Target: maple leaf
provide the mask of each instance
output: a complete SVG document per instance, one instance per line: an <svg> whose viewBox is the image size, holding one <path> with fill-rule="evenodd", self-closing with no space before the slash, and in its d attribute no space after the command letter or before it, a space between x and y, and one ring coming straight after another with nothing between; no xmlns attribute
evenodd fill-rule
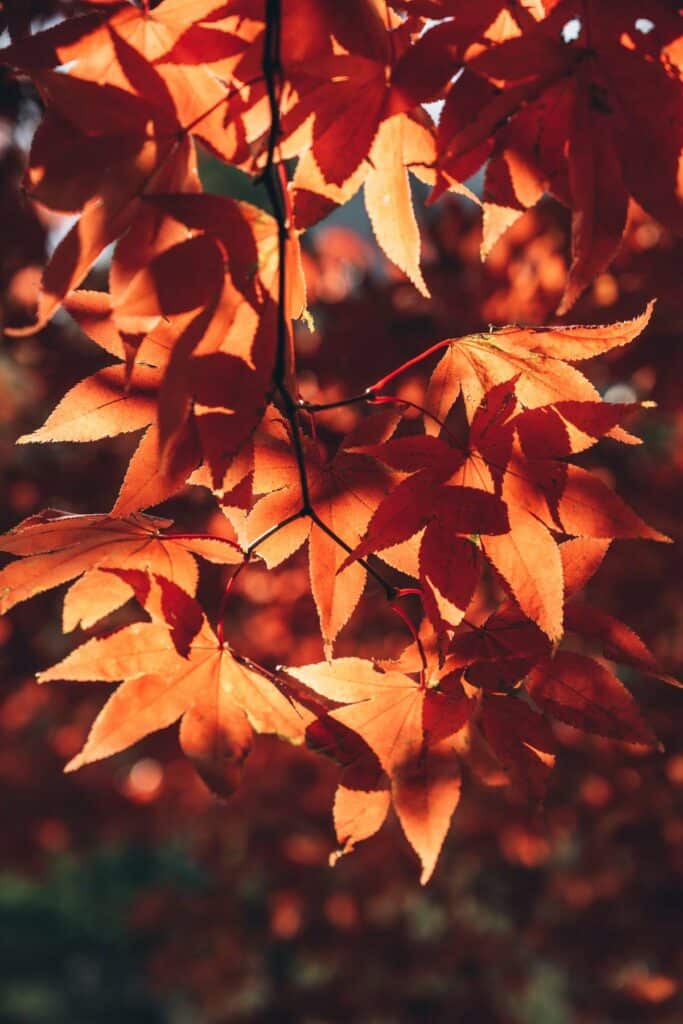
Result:
<svg viewBox="0 0 683 1024"><path fill-rule="evenodd" d="M502 472L501 495L507 506L511 529L505 536L481 537L484 552L523 610L554 639L561 637L563 616L563 568L555 534L603 538L646 538L663 541L669 539L648 526L594 475L565 461L572 452L572 443L561 419L554 410L537 409L525 411L510 419L507 426L515 434L508 462ZM606 420L589 429L598 434L600 426L610 427L620 411L610 409ZM499 464L489 462L486 447L479 445L493 476L502 469ZM535 567L540 557L544 572L538 573ZM501 448L493 447L494 459Z"/></svg>
<svg viewBox="0 0 683 1024"><path fill-rule="evenodd" d="M179 734L180 744L184 753L192 762L197 772L213 792L220 796L229 796L240 786L244 763L253 746L254 732L246 714L234 705L221 682L202 690L193 704L182 716Z"/></svg>
<svg viewBox="0 0 683 1024"><path fill-rule="evenodd" d="M300 0L283 20L287 75L294 88L296 100L284 114L283 129L287 135L302 135L326 182L340 186L348 180L369 153L379 127L384 119L397 111L390 106L391 94L389 84L392 65L405 44L406 29L393 14L382 12L372 0L354 0L343 9L330 0L315 4L309 0ZM302 41L301 25L306 24L308 40ZM287 33L292 44L287 47Z"/></svg>
<svg viewBox="0 0 683 1024"><path fill-rule="evenodd" d="M156 397L161 377L157 367L139 367L132 387L127 385L125 365L112 365L77 383L58 404L41 428L18 438L17 444L74 441L87 442L147 428L156 416Z"/></svg>
<svg viewBox="0 0 683 1024"><path fill-rule="evenodd" d="M253 432L262 415L270 382L274 340L272 319L263 308L265 288L277 292L272 260L277 250L275 221L261 210L218 197L196 196L160 196L154 206L196 230L210 229L166 250L133 278L118 309L104 293L74 292L65 301L66 307L93 339L125 362L125 366L106 369L72 389L41 430L21 440L89 440L151 425L132 460L114 509L123 514L159 502L181 488L203 455L217 480L222 479L231 461ZM222 257L216 266L217 245L226 246L239 243L240 259L230 260L240 292L223 270ZM292 313L300 312L304 300L302 286L294 283L299 272L297 249L293 249L290 270ZM187 273L190 264L200 268L199 276Z"/></svg>
<svg viewBox="0 0 683 1024"><path fill-rule="evenodd" d="M153 731L164 728L187 714L189 720L181 726L181 741L207 782L224 796L235 783L235 772L250 750L252 731L276 734L293 742L303 742L305 729L314 716L290 694L284 683L244 662L216 637L206 620L200 605L177 585L155 574L154 581L161 590L161 608L164 620L133 624L104 637L87 641L60 662L38 675L41 682L57 680L122 682L96 718L83 749L66 767L72 771L86 764L120 752Z"/></svg>
<svg viewBox="0 0 683 1024"><path fill-rule="evenodd" d="M439 181L436 192L472 174L491 155L485 183L484 255L502 233L547 190L572 209L572 266L558 313L566 312L597 273L606 267L614 255L624 229L629 194L654 215L668 223L681 225L680 185L677 169L683 136L683 114L677 70L670 43L679 33L674 14L663 4L656 4L657 36L654 43L632 29L641 12L635 2L606 8L595 0L584 0L577 17L577 4L563 0L537 21L529 19L522 32L503 32L488 45L471 46L471 26L457 18L447 27L438 26L421 41L436 67L443 66L446 54L456 48L468 67L450 87L437 136ZM565 39L566 26L574 18L579 30L576 40ZM662 131L660 119L650 116L653 109L666 112L667 132ZM646 174L641 156L644 148L650 155Z"/></svg>
<svg viewBox="0 0 683 1024"><path fill-rule="evenodd" d="M277 566L308 541L311 584L327 652L357 606L366 582L366 570L357 564L344 568L345 553L360 539L374 510L387 492L391 478L389 473L368 457L350 450L365 441L373 441L392 433L398 419L395 414L389 413L368 418L342 440L336 453L330 459L320 447L308 443L305 450L307 478L313 516L301 515L303 500L299 470L286 427L278 420L270 420L271 437L267 443L256 444L253 490L257 493L269 492L256 503L247 520L243 539L246 548L278 524L285 525L258 544L258 552L269 567ZM333 531L347 546L346 551L328 531Z"/></svg>
<svg viewBox="0 0 683 1024"><path fill-rule="evenodd" d="M311 151L304 153L299 162L292 182L292 197L295 222L301 228L309 227L336 207L348 201L363 184L364 201L376 240L389 259L404 272L423 295L429 295L420 267L420 236L410 190L409 171L427 183L432 183L433 176L428 169L433 160L434 140L427 116L396 114L387 119L380 125L366 160L342 186L327 183L318 167Z"/></svg>
<svg viewBox="0 0 683 1024"><path fill-rule="evenodd" d="M482 625L465 624L466 628L454 635L448 649L449 663L459 668L474 665L480 666L482 662L501 662L510 661L526 663L529 659L533 662L546 657L551 651L551 645L548 638L538 626L513 605L503 605L489 615ZM468 671L467 678L472 676Z"/></svg>
<svg viewBox="0 0 683 1024"><path fill-rule="evenodd" d="M366 536L353 552L355 558L403 542L426 527L421 545L447 588L449 573L439 563L439 551L447 561L454 534L477 535L484 554L524 612L555 641L562 635L563 607L563 571L556 535L668 539L649 527L595 476L565 461L570 454L593 444L598 436L613 431L625 408L589 402L560 402L554 407L530 408L517 413L516 392L522 376L518 375L493 387L484 396L471 421L466 440L460 442L443 423L441 437L401 438L362 449L397 470L410 473L379 506L369 523ZM451 589L460 618L451 613L451 625L458 625L479 579L476 565L468 566L469 549L461 544L454 546L461 562L457 576L465 588L457 596L457 584ZM437 623L433 588L426 587L428 613ZM539 557L545 569L541 574L537 570Z"/></svg>
<svg viewBox="0 0 683 1024"><path fill-rule="evenodd" d="M11 563L0 571L0 609L4 613L16 604L95 569L109 568L148 569L162 572L190 593L195 592L198 574L194 554L220 564L238 563L243 557L237 545L227 540L192 535L175 537L161 532L172 525L172 520L153 517L138 513L122 518L102 514L78 515L48 509L25 520L0 539L0 551L19 556L22 560ZM106 591L101 596L105 615L112 609Z"/></svg>
<svg viewBox="0 0 683 1024"><path fill-rule="evenodd" d="M569 462L603 438L638 443L620 424L638 406L607 403L574 364L627 344L646 326L653 307L626 323L595 327L505 328L440 342L356 397L317 405L298 399L293 324L307 307L299 235L362 188L372 230L387 257L426 295L409 177L472 196L461 182L486 162L482 254L547 191L572 210L572 266L560 309L565 311L612 258L621 238L630 196L675 228L680 226L680 154L683 135L678 22L659 0L650 32L641 32L638 0L611 7L596 0L481 0L350 1L166 0L152 5L106 0L37 34L13 40L0 56L35 81L46 110L32 145L25 181L29 199L79 218L50 257L38 306L35 330L63 304L91 339L118 361L75 385L27 442L79 442L143 431L112 513L77 517L48 510L23 522L0 543L17 561L0 570L0 611L64 582L63 629L90 628L134 597L150 618L86 643L40 677L119 682L70 768L105 757L180 719L180 744L210 788L225 796L234 791L257 732L315 745L344 765L333 811L341 855L379 830L391 805L421 862L423 883L430 877L459 797L461 760L486 784L517 783L537 802L543 797L556 753L551 720L622 742L651 747L656 741L627 689L597 657L560 648L561 638L669 682L647 645L623 623L577 598L615 537L667 539L646 524L596 476ZM327 662L270 674L223 641L227 586L213 631L196 599L197 555L246 570L254 553L276 567L304 544ZM420 596L425 616L418 630L395 603L414 640L394 662L332 658L333 645L357 606L370 573L391 597ZM242 543L167 531L172 522L138 512L176 493L188 481L211 489ZM246 203L201 193L194 139L220 160L263 180L273 216ZM397 437L398 413L372 414L333 448L325 421L317 434L315 412L368 401L424 411L424 435L415 420ZM382 392L397 374L439 352L423 406ZM91 265L112 245L107 294L76 290ZM375 555L416 578L420 587L396 591L367 556ZM422 102L446 97L436 133ZM501 582L512 603L495 605L491 583Z"/></svg>
<svg viewBox="0 0 683 1024"><path fill-rule="evenodd" d="M565 591L565 596L568 600L575 596L592 578L600 567L611 544L611 539L581 538L576 538L567 541L561 545L560 550L562 560Z"/></svg>
<svg viewBox="0 0 683 1024"><path fill-rule="evenodd" d="M397 485L379 507L369 522L366 535L349 556L347 562L401 543L426 528L428 532L445 530L465 536L480 533L504 533L510 529L504 504L494 495L476 487L445 484L438 476L445 476L448 470L444 468L439 475L426 470L421 470ZM428 537L426 544L431 548L433 543ZM447 464L449 470L454 464Z"/></svg>
<svg viewBox="0 0 683 1024"><path fill-rule="evenodd" d="M577 602L567 605L565 625L567 630L578 634L588 640L593 640L598 642L606 658L634 668L645 674L650 675L677 687L682 685L676 678L663 672L655 656L639 636L625 624L603 610Z"/></svg>
<svg viewBox="0 0 683 1024"><path fill-rule="evenodd" d="M401 672L381 672L370 662L357 658L342 658L333 661L286 670L316 693L345 704L329 712L328 717L356 733L375 755L381 770L391 782L391 791L377 778L371 788L358 789L350 772L343 779L335 803L335 815L339 839L344 854L380 827L392 800L405 834L422 862L421 883L425 885L432 873L460 794L459 760L451 742L453 735L460 731L470 717L471 705L457 679L443 679L438 687L428 689Z"/></svg>
<svg viewBox="0 0 683 1024"><path fill-rule="evenodd" d="M532 515L528 515L514 507L509 511L510 531L501 537L482 539L482 546L487 558L526 615L538 624L551 640L559 640L563 631L563 595L561 562L556 543L543 524ZM540 563L544 567L542 572L537 571Z"/></svg>
<svg viewBox="0 0 683 1024"><path fill-rule="evenodd" d="M560 651L554 654L542 633L514 607L498 609L482 626L455 634L447 652L447 663L453 671L464 668L467 682L483 690L482 717L483 732L499 758L534 796L542 797L554 749L552 738L539 715L509 694L521 684L538 707L549 716L581 730L631 743L654 745L654 736L640 715L635 702L621 682L599 662L582 654ZM653 655L637 635L607 613L572 601L567 606L565 629L602 643L605 655L678 686L677 680L662 674ZM598 568L609 543L579 538L560 545L567 599L573 597Z"/></svg>
<svg viewBox="0 0 683 1024"><path fill-rule="evenodd" d="M682 685L676 678L663 672L655 656L639 636L625 624L602 609L596 608L576 600L576 596L600 565L610 541L590 540L586 538L577 538L560 545L565 583L565 597L569 602L566 607L565 625L567 630L578 634L586 640L597 642L606 658L629 666L677 687Z"/></svg>
<svg viewBox="0 0 683 1024"><path fill-rule="evenodd" d="M208 65L213 73L223 79L235 83L248 83L259 75L261 68L258 56L264 30L263 4L208 1L204 7L193 8L193 20L189 26L185 0L179 0L176 4L166 4L169 10L160 12L167 22L171 9L180 32L176 34L172 47L157 58L157 62L163 65L167 63L184 66L199 64Z"/></svg>
<svg viewBox="0 0 683 1024"><path fill-rule="evenodd" d="M429 0L425 3L410 3L410 10L429 18L433 23L404 54L397 64L392 77L392 91L400 97L406 92L414 102L423 102L437 97L467 59L491 46L519 36L523 27L533 26L532 14L535 19L546 14L535 1L520 4L506 0L483 0L475 5L467 0Z"/></svg>
<svg viewBox="0 0 683 1024"><path fill-rule="evenodd" d="M644 538L666 542L670 539L648 526L596 476L563 460L573 452L571 440L562 420L553 409L526 410L510 421L516 436L503 486L505 492L507 483L508 502L517 502L520 507L535 516L549 528L569 535L602 538ZM606 409L608 415L603 423L609 426L620 413L618 409ZM600 425L596 423L590 430L600 434Z"/></svg>
<svg viewBox="0 0 683 1024"><path fill-rule="evenodd" d="M182 124L189 124L205 143L227 160L235 153L238 141L224 126L224 115L231 93L221 82L208 52L205 60L192 59L190 49L183 41L188 31L188 13L186 0L164 0L152 9L129 4L115 4L116 10L73 18L13 44L4 51L6 62L30 71L69 65L69 76L85 82L114 87L138 95L148 95L162 108L174 107ZM214 25L216 34L223 40L223 56L227 57L231 47L245 50L254 34L254 18L243 18L253 5L249 2L241 14L234 2L229 5L235 12L232 17L220 18L227 6L219 0L198 0L192 7L192 15L201 34L203 21ZM256 31L262 31L262 22Z"/></svg>
<svg viewBox="0 0 683 1024"><path fill-rule="evenodd" d="M410 475L399 483L379 507L368 524L366 536L351 554L349 560L400 544L423 530L420 557L420 576L433 571L440 543L446 535L502 534L510 530L506 509L487 479L467 472L468 452L456 444L452 446L436 438L408 436L358 448L396 470ZM472 555L465 546L456 544L453 553L466 561ZM474 587L478 573L467 574ZM443 573L437 568L436 573L443 579Z"/></svg>
<svg viewBox="0 0 683 1024"><path fill-rule="evenodd" d="M463 669L468 682L489 692L506 691L522 680L535 665L546 662L552 652L548 637L515 606L500 606L479 627L467 622L467 629L454 633L447 650L448 664L454 669ZM610 544L609 540L580 537L562 542L559 547L564 585L565 615L565 631L576 633L585 640L598 642L604 656L679 687L677 679L663 673L655 657L638 635L623 623L601 609L590 607L577 599L577 595L598 569Z"/></svg>
<svg viewBox="0 0 683 1024"><path fill-rule="evenodd" d="M481 722L484 735L502 764L529 794L539 800L544 796L550 773L554 765L556 746L550 725L545 718L522 701L511 696L486 693L483 698Z"/></svg>
<svg viewBox="0 0 683 1024"><path fill-rule="evenodd" d="M83 442L140 430L145 431L130 461L113 510L114 515L126 515L159 503L182 488L187 477L200 459L197 442L186 432L183 436L184 449L170 472L159 462L160 441L157 420L159 394L174 342L173 333L164 322L131 348L129 336L121 332L114 318L109 293L78 290L65 298L64 306L91 340L120 361L79 382L66 394L41 428L18 439L18 443ZM131 358L137 359L135 370L131 371Z"/></svg>
<svg viewBox="0 0 683 1024"><path fill-rule="evenodd" d="M353 174L368 153L383 119L416 105L420 100L392 95L388 82L392 67L420 28L415 19L402 20L377 6L373 0L352 0L342 8L329 0L291 0L280 13L280 69L282 73L280 155L285 158L311 152L327 183L341 185ZM217 118L209 115L192 130L220 156L252 172L268 146L270 115L268 92L263 70L263 56L267 41L265 4L235 1L202 13L155 65L164 75L167 68L184 71L205 63L216 77L230 85L220 120L227 129L220 138Z"/></svg>
<svg viewBox="0 0 683 1024"><path fill-rule="evenodd" d="M634 699L618 678L593 659L568 651L562 651L537 665L527 677L525 685L535 704L553 718L587 732L629 743L651 746L655 743L653 733L642 718Z"/></svg>
<svg viewBox="0 0 683 1024"><path fill-rule="evenodd" d="M592 358L629 343L643 331L650 319L654 305L651 301L643 313L632 320L605 326L574 326L527 328L511 326L440 343L428 352L446 349L430 378L424 405L430 415L424 420L427 434L437 434L456 400L461 395L470 421L487 393L497 385L516 377L515 391L522 405L529 409L562 401L595 402L600 400L598 392L582 373L569 364Z"/></svg>
<svg viewBox="0 0 683 1024"><path fill-rule="evenodd" d="M226 274L220 306L211 317L193 322L174 345L160 393L159 433L163 464L172 463L176 446L190 427L196 429L199 447L210 469L214 487L219 488L234 458L249 442L263 416L272 387L276 331L274 312L278 294L278 227L275 218L250 204L210 195L171 195L151 197L150 203L193 231L203 231L202 237L216 244L228 255L229 278ZM285 245L286 323L302 314L307 303L298 240L294 234ZM286 357L291 364L291 336ZM172 286L175 274L168 281Z"/></svg>
<svg viewBox="0 0 683 1024"><path fill-rule="evenodd" d="M59 245L46 268L34 331L51 317L65 293L77 286L103 249L122 235L114 251L110 279L113 306L124 324L130 325L131 312L127 307L148 291L149 266L175 244L185 246L184 272L175 274L175 283L196 306L202 303L211 278L196 272L205 260L190 259L190 249L207 243L189 243L181 227L153 205L145 205L142 198L156 193L198 192L200 187L190 133L195 131L215 149L225 137L221 111L230 93L207 68L155 63L176 41L187 20L183 5L169 0L152 12L131 7L117 10L102 24L87 17L73 20L67 32L60 25L6 50L4 59L30 72L49 105L34 141L26 180L29 192L52 208L84 213ZM70 63L69 75L56 72L50 68ZM204 4L205 15L220 5ZM234 146L220 155L230 158ZM68 149L65 154L63 140L68 137Z"/></svg>
<svg viewBox="0 0 683 1024"><path fill-rule="evenodd" d="M58 245L45 269L34 331L48 321L68 292L77 287L105 247L112 243L136 221L134 236L139 251L142 228L152 235L138 255L145 261L165 240L159 224L149 224L140 196L154 191L193 190L199 188L194 153L187 138L178 142L178 122L148 101L113 86L100 86L52 71L42 71L34 76L49 107L33 142L26 184L29 195L53 208L74 212L84 210L81 216ZM127 285L141 265L136 257L124 276ZM68 159L64 158L63 136L69 132ZM87 110L98 110L97 120L88 119ZM64 175L70 175L69 189L64 188ZM73 179L74 167L84 169ZM124 246L131 247L133 237ZM114 271L115 289L118 280Z"/></svg>
<svg viewBox="0 0 683 1024"><path fill-rule="evenodd" d="M424 608L437 632L442 632L459 624L462 620L479 581L481 570L481 557L478 547L467 538L458 536L437 520L423 533L419 553L419 566Z"/></svg>
<svg viewBox="0 0 683 1024"><path fill-rule="evenodd" d="M79 627L83 630L87 630L129 601L133 595L131 588L124 580L105 570L88 569L69 586L64 598L62 617L62 629L66 634Z"/></svg>
<svg viewBox="0 0 683 1024"><path fill-rule="evenodd" d="M152 206L163 211L191 230L201 231L219 242L228 262L232 285L254 306L258 308L265 290L275 301L278 297L278 224L276 219L264 210L247 202L209 194L175 194L150 196L147 201ZM301 316L306 304L305 287L300 262L299 244L295 234L288 238L286 255L287 299L287 319L295 319ZM248 357L248 349L243 354Z"/></svg>
<svg viewBox="0 0 683 1024"><path fill-rule="evenodd" d="M468 684L484 694L502 694L513 695L521 680L540 662L552 654L552 645L547 635L514 605L502 605L479 626L469 622L454 634L446 651L446 663L452 671L464 671L464 678Z"/></svg>

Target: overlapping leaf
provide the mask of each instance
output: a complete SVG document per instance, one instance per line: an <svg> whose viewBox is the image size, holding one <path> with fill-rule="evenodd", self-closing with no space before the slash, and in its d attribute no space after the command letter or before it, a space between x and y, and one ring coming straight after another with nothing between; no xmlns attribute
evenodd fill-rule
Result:
<svg viewBox="0 0 683 1024"><path fill-rule="evenodd" d="M219 538L165 534L173 521L137 513L120 519L110 515L75 515L52 510L46 510L25 520L0 539L0 550L20 557L0 571L0 607L3 613L18 603L93 570L106 568L141 569L162 572L189 593L195 593L198 573L194 554L220 564L238 563L243 558L237 545ZM104 589L100 595L106 615L112 606Z"/></svg>
<svg viewBox="0 0 683 1024"><path fill-rule="evenodd" d="M34 330L63 304L94 342L119 361L74 386L41 427L22 442L81 442L144 430L111 515L76 516L48 511L24 521L0 542L0 549L20 558L0 571L0 611L65 582L64 629L90 628L135 595L152 619L82 645L41 678L120 681L71 768L108 755L181 718L180 743L210 787L224 795L236 788L256 732L272 733L329 752L345 766L333 812L341 854L378 831L392 802L428 880L459 798L461 759L483 778L507 776L537 801L544 796L555 755L553 720L605 738L650 748L657 742L626 687L598 655L671 682L643 641L621 622L577 597L615 537L667 539L644 523L599 478L569 461L604 437L638 443L620 424L635 408L607 404L574 364L631 342L647 325L653 306L630 322L598 327L506 328L442 342L425 352L442 354L423 400L424 435L412 424L394 436L399 414L371 415L334 447L298 403L291 321L305 310L298 235L362 188L375 238L390 260L426 295L409 173L437 188L466 190L461 183L486 161L483 252L547 191L572 208L573 262L561 309L568 309L620 244L629 195L674 227L681 226L679 158L683 126L675 18L663 2L650 3L651 29L641 32L639 5L562 0L411 0L387 6L371 0L287 0L277 27L264 0L164 0L157 4L109 3L11 44L0 55L36 82L47 110L33 142L26 182L29 195L54 210L80 215L47 264ZM307 542L312 590L328 662L270 674L228 647L195 600L198 554L219 564L244 563L255 553L274 568ZM360 601L369 569L396 593L368 558L378 554L418 579L425 618L409 649L394 663L331 657L334 643ZM217 495L242 544L167 531L171 523L139 512L176 493L190 477ZM200 193L193 136L217 157L249 172L283 184L275 217L246 203ZM94 261L113 243L108 293L76 290ZM446 96L437 134L421 103ZM362 397L387 402L392 372ZM495 608L493 576L512 600ZM581 653L560 646L565 629L582 645ZM298 158L289 194L286 161Z"/></svg>
<svg viewBox="0 0 683 1024"><path fill-rule="evenodd" d="M349 450L365 442L379 440L393 432L398 417L388 414L369 418L342 441L337 452L330 459L320 447L307 446L305 454L308 485L314 518L300 514L304 506L299 466L292 449L287 427L275 419L271 424L271 435L256 446L254 492L266 495L257 502L248 518L244 540L245 547L279 524L291 520L258 545L258 553L270 567L277 566L308 540L311 585L319 616L324 641L328 650L358 604L366 581L366 570L358 563L343 569L346 552L359 541L373 512L390 488L391 475L372 459ZM348 546L345 552L335 538L334 533Z"/></svg>
<svg viewBox="0 0 683 1024"><path fill-rule="evenodd" d="M440 685L429 689L401 672L379 672L371 662L356 658L346 658L287 671L323 697L342 702L346 705L330 712L328 717L358 735L374 756L354 761L346 770L335 799L335 821L342 852L349 852L357 842L370 836L381 826L392 799L404 832L422 862L422 884L430 878L460 794L459 760L451 739L468 721L472 707L457 677L435 680Z"/></svg>
<svg viewBox="0 0 683 1024"><path fill-rule="evenodd" d="M430 415L424 422L428 434L436 434L460 394L470 421L487 393L497 385L516 377L516 393L522 405L528 409L564 401L587 402L599 401L600 396L588 378L571 364L592 358L629 343L644 330L652 314L652 302L640 316L621 323L592 327L578 326L547 328L508 327L439 344L445 351L431 377L424 404Z"/></svg>
<svg viewBox="0 0 683 1024"><path fill-rule="evenodd" d="M450 87L438 134L440 189L470 176L487 158L483 253L487 253L503 231L548 190L572 210L572 266L559 313L568 310L592 279L611 262L624 231L629 194L655 216L680 229L682 225L679 164L683 135L683 108L675 46L680 30L676 15L662 2L648 6L648 28L642 28L643 9L635 2L609 6L595 0L563 1L531 14L520 5L483 4L468 18L464 4L447 5L454 20L436 26L417 44L414 62L423 54L435 74L433 85L446 80L449 58L466 69Z"/></svg>
<svg viewBox="0 0 683 1024"><path fill-rule="evenodd" d="M382 123L373 142L367 159L342 186L327 182L318 167L311 150L304 154L298 164L292 184L295 222L303 229L310 226L350 199L363 183L365 204L376 240L391 261L402 270L424 295L429 295L420 267L420 235L411 197L409 172L431 184L434 175L428 171L435 154L433 136L427 116L396 114Z"/></svg>
<svg viewBox="0 0 683 1024"><path fill-rule="evenodd" d="M401 542L425 529L420 548L420 572L428 599L427 610L436 622L435 601L449 602L450 621L442 611L442 620L456 626L463 616L476 585L478 572L469 543L455 538L478 535L482 551L526 615L556 641L563 633L563 572L557 539L563 535L600 538L637 537L661 540L668 539L650 528L593 474L567 462L568 457L613 430L628 409L595 401L555 401L553 406L540 405L549 393L538 394L535 375L524 376L533 357L515 359L522 372L488 389L473 415L468 407L481 381L476 374L464 404L472 420L463 440L456 438L445 423L448 413L464 384L452 367L449 354L449 374L440 363L430 386L434 422L441 429L440 437L406 437L362 449L396 469L410 474L381 504L368 524L367 534L353 554L357 558ZM518 412L517 396L531 407ZM454 347L456 360L469 342ZM436 589L429 582L430 575L443 581ZM493 354L494 365L500 373L498 352ZM545 571L536 571L540 559Z"/></svg>
<svg viewBox="0 0 683 1024"><path fill-rule="evenodd" d="M198 603L176 585L157 575L154 580L160 587L164 621L137 623L100 639L89 640L61 662L40 674L41 681L60 680L122 682L96 719L83 750L69 763L72 770L125 749L152 731L166 727L187 713L188 721L183 723L180 737L202 772L214 785L217 777L227 789L236 762L243 761L251 744L251 731L273 733L299 743L313 715L286 692L284 683L278 685L237 658L229 648L215 637ZM221 758L227 762L228 776L220 766ZM224 753L216 754L216 743Z"/></svg>

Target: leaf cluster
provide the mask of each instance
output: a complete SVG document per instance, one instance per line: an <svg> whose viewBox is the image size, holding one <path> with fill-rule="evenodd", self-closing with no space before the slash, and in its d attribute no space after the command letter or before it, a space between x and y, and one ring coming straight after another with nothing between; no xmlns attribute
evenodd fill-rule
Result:
<svg viewBox="0 0 683 1024"><path fill-rule="evenodd" d="M613 257L623 233L629 195L673 227L680 223L676 174L682 120L675 23L666 5L652 2L652 33L637 29L642 6L583 0L576 39L566 32L576 5L558 2L464 4L457 0L401 3L234 0L163 0L161 4L91 3L92 11L11 43L0 57L35 83L46 108L31 149L25 182L31 200L78 217L46 265L33 325L7 329L13 336L40 329L62 308L113 362L71 388L42 426L19 443L83 442L142 432L114 505L106 514L79 516L49 510L22 522L0 541L0 549L20 558L0 571L1 610L65 582L64 629L91 628L133 598L147 619L89 640L40 678L119 682L71 769L117 752L179 719L181 745L212 789L232 793L257 733L311 745L344 766L333 813L341 853L377 832L392 805L429 879L460 795L462 764L484 780L497 765L536 802L543 798L556 752L555 722L638 747L656 748L657 740L606 658L661 677L654 655L628 627L577 598L614 539L669 540L644 522L599 476L574 461L604 438L631 446L640 442L626 427L638 406L607 403L575 364L628 344L646 328L654 305L632 320L605 326L508 327L440 341L356 395L333 403L304 401L297 382L293 322L307 314L300 236L361 188L377 243L420 292L429 296L408 175L433 186L432 201L448 189L474 197L464 182L486 162L483 253L547 191L571 209L573 262L559 312L564 313ZM224 638L232 591L257 559L274 569L305 545L325 661L271 671ZM406 622L412 642L394 661L334 656L337 639L369 584ZM227 519L223 536L174 532L170 521L146 512L189 485L209 490ZM271 210L202 191L197 169L197 145L265 184ZM197 601L197 557L234 568L214 614ZM351 433L333 441L317 428L323 413L349 405L365 410ZM400 375L428 359L435 360L422 405L395 393ZM84 288L90 268L112 246L107 292ZM422 103L439 97L446 102L437 128ZM594 644L596 658L572 650L572 632ZM420 599L420 619L404 611L410 597Z"/></svg>

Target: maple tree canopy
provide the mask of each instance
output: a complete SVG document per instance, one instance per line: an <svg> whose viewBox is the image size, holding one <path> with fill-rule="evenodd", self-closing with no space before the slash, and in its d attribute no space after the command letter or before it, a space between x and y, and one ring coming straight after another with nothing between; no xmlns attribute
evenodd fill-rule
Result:
<svg viewBox="0 0 683 1024"><path fill-rule="evenodd" d="M92 635L39 679L118 683L69 770L119 752L151 732L180 721L180 743L207 783L221 795L233 792L257 733L311 746L342 765L333 816L341 855L378 831L392 806L429 879L460 797L463 763L477 776L493 763L534 802L543 799L559 744L553 722L644 749L658 742L612 663L671 681L638 635L605 612L582 603L580 592L615 539L670 540L641 519L598 474L575 460L605 438L624 446L641 443L627 428L639 405L606 403L579 364L634 341L655 314L654 300L629 321L597 326L504 327L444 340L425 337L425 352L339 402L303 400L298 388L293 323L308 317L300 237L361 189L375 239L394 268L425 298L430 295L410 177L430 187L429 203L454 190L483 208L483 259L506 231L547 193L571 211L571 265L557 314L564 315L617 252L631 199L673 229L681 229L683 105L679 17L664 0L523 0L344 0L162 0L158 3L86 0L87 11L13 40L0 53L0 60L34 83L44 107L24 178L29 199L76 218L49 258L32 324L6 327L10 336L36 332L63 309L111 362L71 388L41 426L18 443L88 442L132 432L140 436L113 507L88 516L48 510L23 521L0 540L0 550L17 557L0 571L0 611L65 583L63 630L85 629ZM318 662L272 669L253 662L237 635L228 640L232 598L256 561L273 570L305 546L322 644ZM334 656L338 639L366 592L405 619L409 644L393 656ZM225 515L220 535L189 533L150 510L187 487L202 488ZM265 186L268 208L201 190L199 150ZM207 608L197 600L198 564L228 566L224 596ZM396 391L402 375L419 366L430 373L419 403ZM111 246L108 291L89 290L88 271ZM140 619L107 631L98 624L132 600ZM353 407L352 429L334 434L334 411ZM484 166L482 199L465 183ZM596 656L575 652L572 635L592 643ZM427 110L442 100L438 125Z"/></svg>

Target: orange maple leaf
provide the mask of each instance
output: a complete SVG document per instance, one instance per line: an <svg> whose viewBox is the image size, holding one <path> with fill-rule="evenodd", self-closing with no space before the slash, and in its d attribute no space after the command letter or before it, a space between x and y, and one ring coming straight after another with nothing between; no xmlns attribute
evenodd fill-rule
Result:
<svg viewBox="0 0 683 1024"><path fill-rule="evenodd" d="M172 520L153 517L138 513L122 518L102 514L78 515L48 509L25 520L0 539L0 551L19 556L21 560L11 563L0 571L0 610L4 613L16 604L95 569L112 568L141 569L162 572L189 593L195 593L198 575L194 554L220 564L239 563L243 557L237 544L220 538L186 535L173 536L161 532L172 525ZM98 618L112 610L109 598L105 589L100 595L103 611Z"/></svg>
<svg viewBox="0 0 683 1024"><path fill-rule="evenodd" d="M335 822L343 853L350 852L358 841L369 837L381 826L392 800L405 834L422 862L421 883L425 884L431 875L460 795L459 759L451 738L468 722L472 707L457 678L434 679L435 687L429 688L400 672L380 672L371 662L356 658L342 658L330 662L288 669L288 673L322 696L345 704L330 712L328 717L356 733L376 757L379 769L372 779L372 764L350 766L341 782L335 801Z"/></svg>
<svg viewBox="0 0 683 1024"><path fill-rule="evenodd" d="M199 604L174 583L155 574L154 582L161 590L160 611L151 622L135 623L104 637L87 641L57 664L39 674L41 683L56 680L121 682L94 722L83 750L66 766L69 771L123 750L151 732L166 727L187 714L189 719L181 728L181 739L207 782L229 790L236 762L241 763L250 749L252 731L276 734L293 742L303 742L306 727L315 716L270 675L240 659L211 629Z"/></svg>

